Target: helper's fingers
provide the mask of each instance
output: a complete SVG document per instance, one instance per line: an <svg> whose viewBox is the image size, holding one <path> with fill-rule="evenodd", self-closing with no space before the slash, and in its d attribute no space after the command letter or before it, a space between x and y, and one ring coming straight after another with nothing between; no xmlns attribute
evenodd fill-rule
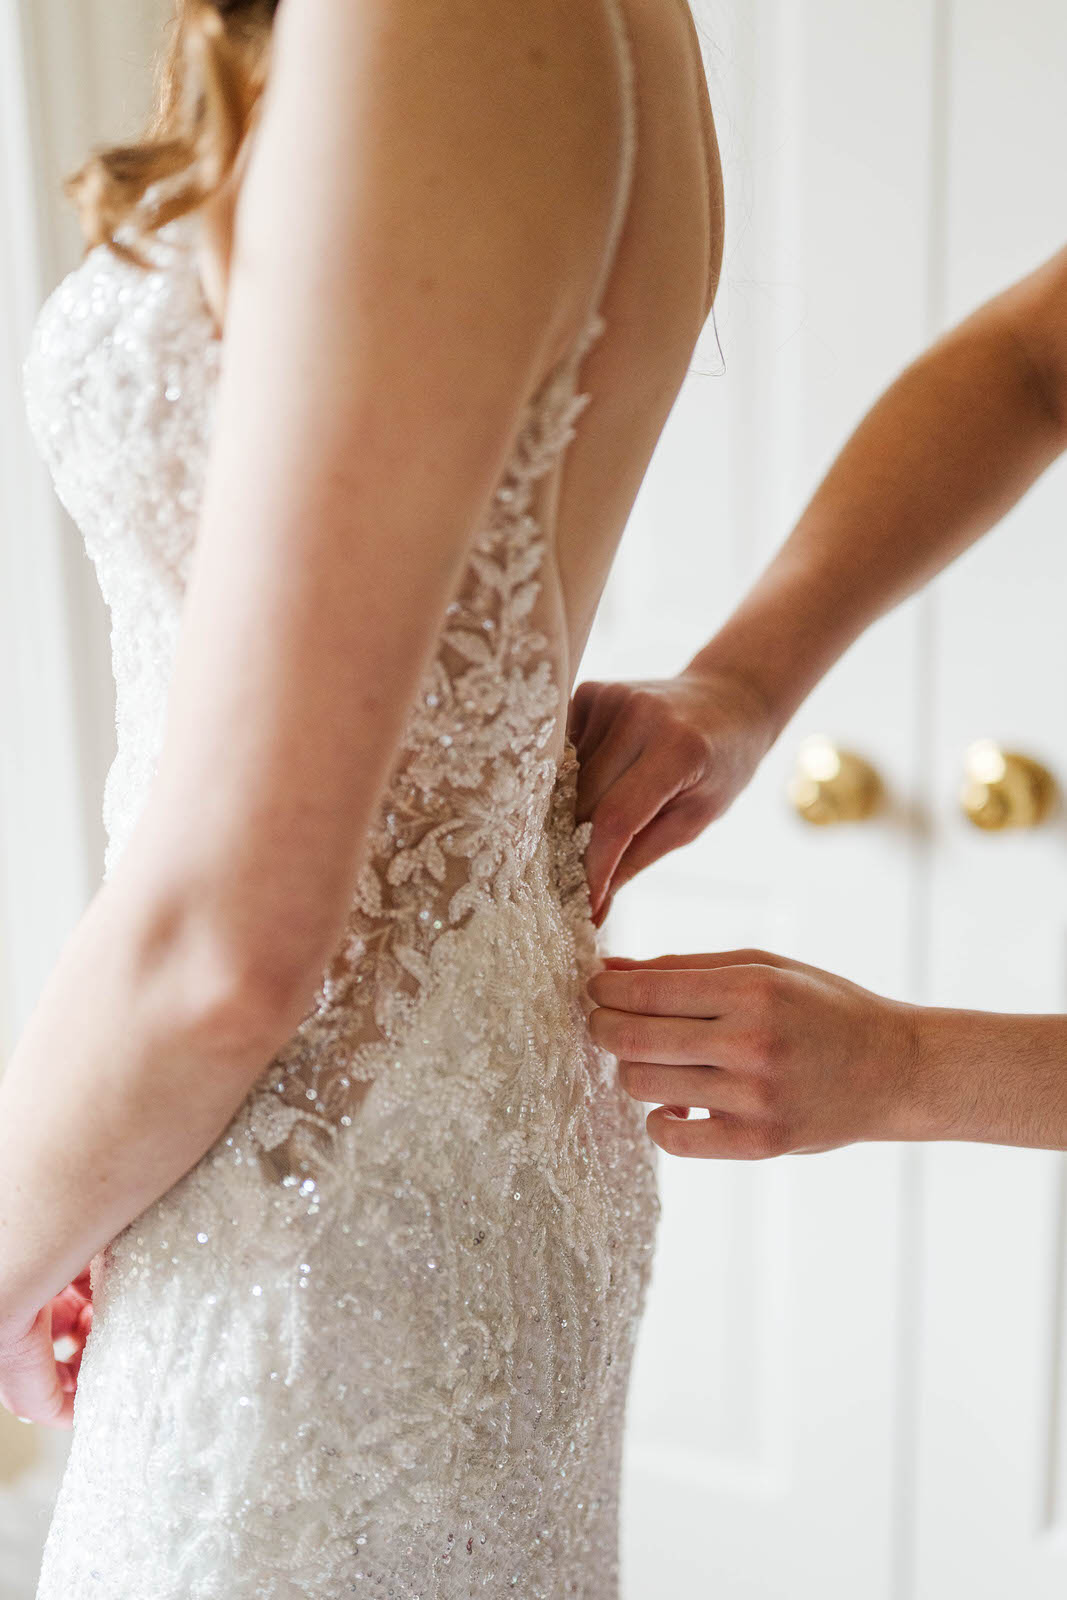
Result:
<svg viewBox="0 0 1067 1600"><path fill-rule="evenodd" d="M574 691L568 712L567 736L575 748L580 760L591 751L603 736L625 697L622 687L590 681L578 686Z"/></svg>
<svg viewBox="0 0 1067 1600"><path fill-rule="evenodd" d="M0 1351L0 1402L16 1416L53 1428L71 1428L73 1412L73 1394L64 1388L53 1348L50 1307L45 1307L35 1320L32 1328L24 1337Z"/></svg>
<svg viewBox="0 0 1067 1600"><path fill-rule="evenodd" d="M608 892L613 896L638 874L672 851L692 842L703 829L704 821L695 808L688 805L684 796L666 805L628 844L612 875Z"/></svg>
<svg viewBox="0 0 1067 1600"><path fill-rule="evenodd" d="M764 1020L778 1008L782 989L792 980L783 976L785 967L768 963L725 963L715 966L660 967L652 966L607 967L588 981L588 993L598 1006L647 1017L736 1018L751 1023Z"/></svg>
<svg viewBox="0 0 1067 1600"><path fill-rule="evenodd" d="M646 1119L646 1126L652 1140L668 1154L689 1158L743 1160L765 1159L788 1153L791 1147L787 1139L772 1127L759 1125L741 1118L713 1113L707 1118L682 1119L671 1114L669 1108L662 1106L651 1111Z"/></svg>
<svg viewBox="0 0 1067 1600"><path fill-rule="evenodd" d="M589 1029L596 1042L621 1060L671 1066L703 1066L723 1064L723 1038L714 1034L717 1024L702 1018L642 1015L600 1007L589 1015Z"/></svg>
<svg viewBox="0 0 1067 1600"><path fill-rule="evenodd" d="M588 992L597 1005L614 1011L653 1017L674 1017L708 1019L721 1016L731 1008L730 978L713 969L653 969L637 967L628 969L608 969L597 974L588 983Z"/></svg>
<svg viewBox="0 0 1067 1600"><path fill-rule="evenodd" d="M603 739L610 725L629 698L627 687L621 683L587 681L575 688L568 711L568 736L578 752L579 760L584 760Z"/></svg>
<svg viewBox="0 0 1067 1600"><path fill-rule="evenodd" d="M652 970L694 968L707 966L707 956L703 954L680 953L672 955L665 955L655 958L632 958L620 956L609 956L604 959L604 970L624 970L647 969Z"/></svg>
<svg viewBox="0 0 1067 1600"><path fill-rule="evenodd" d="M566 732L567 739L574 745L576 750L580 749L591 702L588 696L580 700L579 691L575 691L568 709Z"/></svg>
<svg viewBox="0 0 1067 1600"><path fill-rule="evenodd" d="M641 755L643 747L643 739L625 714L625 708L620 706L597 726L595 740L587 733L581 754L577 783L576 815L579 822L589 821L610 790Z"/></svg>
<svg viewBox="0 0 1067 1600"><path fill-rule="evenodd" d="M620 1061L618 1070L621 1086L634 1100L652 1105L661 1105L675 1109L695 1107L736 1116L751 1114L752 1108L743 1082L734 1074L712 1067L668 1066L644 1062Z"/></svg>
<svg viewBox="0 0 1067 1600"><path fill-rule="evenodd" d="M785 957L754 948L746 948L733 951L670 954L652 958L630 958L615 956L606 958L605 967L612 970L657 969L689 969L696 968L710 970L731 966L765 966L788 970L806 970L802 964Z"/></svg>
<svg viewBox="0 0 1067 1600"><path fill-rule="evenodd" d="M584 859L594 911L598 910L621 860L635 837L648 827L674 797L674 793L666 788L664 776L657 763L646 755L634 762L613 784L592 813L593 833Z"/></svg>

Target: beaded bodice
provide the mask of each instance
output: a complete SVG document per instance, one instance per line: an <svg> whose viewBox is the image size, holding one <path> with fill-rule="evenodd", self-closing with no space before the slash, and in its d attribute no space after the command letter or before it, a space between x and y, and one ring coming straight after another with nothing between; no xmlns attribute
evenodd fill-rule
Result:
<svg viewBox="0 0 1067 1600"><path fill-rule="evenodd" d="M435 962L448 962L451 939L475 911L529 890L528 870L551 833L562 873L580 877L581 832L567 838L568 762L561 765L563 704L556 671L552 598L545 593L546 539L537 510L538 486L561 455L589 398L575 391L580 358L604 326L596 312L576 345L534 394L443 627L438 650L413 705L397 768L378 818L346 928L310 1010L248 1111L255 1138L293 1171L304 1171L331 1142L392 1049ZM63 502L81 530L110 611L118 748L105 788L106 876L113 870L143 805L159 759L181 607L194 548L220 363L220 344L197 277L193 224L184 218L164 229L152 248L155 269L148 273L101 246L63 283L41 313L25 372L29 417Z"/></svg>

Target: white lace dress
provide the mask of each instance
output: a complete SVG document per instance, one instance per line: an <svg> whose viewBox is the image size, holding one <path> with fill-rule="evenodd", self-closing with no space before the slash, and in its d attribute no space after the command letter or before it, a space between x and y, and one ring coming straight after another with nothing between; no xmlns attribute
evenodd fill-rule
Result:
<svg viewBox="0 0 1067 1600"><path fill-rule="evenodd" d="M640 1115L585 1032L584 981L598 962L574 815L574 769L562 742L565 687L557 681L558 609L547 592L539 484L567 446L588 396L578 392L579 360L604 325L599 314L533 400L423 684L345 931L308 1014L215 1144L186 1176L122 1232L94 1264L95 1321L82 1364L72 1447L45 1553L38 1600L321 1600L522 1595L610 1600L616 1591L618 1470L628 1369L650 1258L657 1205L651 1156ZM220 356L185 220L163 230L148 273L99 248L55 292L40 317L26 369L30 419L62 498L81 529L111 612L119 749L106 786L107 874L113 870L146 796L160 748L169 677L200 503ZM633 96L613 242L621 226L633 158ZM629 85L626 34L611 0Z"/></svg>

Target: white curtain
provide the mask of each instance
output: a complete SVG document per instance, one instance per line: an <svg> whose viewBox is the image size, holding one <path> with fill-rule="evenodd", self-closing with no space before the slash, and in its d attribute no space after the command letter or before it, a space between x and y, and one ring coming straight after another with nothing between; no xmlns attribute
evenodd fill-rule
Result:
<svg viewBox="0 0 1067 1600"><path fill-rule="evenodd" d="M166 0L4 0L0 5L0 427L0 1066L16 1037L69 930L99 882L102 861L101 790L114 739L107 617L80 539L60 511L29 439L23 412L21 368L34 317L45 295L78 258L80 246L76 225L61 195L61 180L96 140L123 136L135 130L144 117L151 81L148 66L160 39ZM40 1552L68 1436L30 1427L0 1413L0 1600L31 1600Z"/></svg>

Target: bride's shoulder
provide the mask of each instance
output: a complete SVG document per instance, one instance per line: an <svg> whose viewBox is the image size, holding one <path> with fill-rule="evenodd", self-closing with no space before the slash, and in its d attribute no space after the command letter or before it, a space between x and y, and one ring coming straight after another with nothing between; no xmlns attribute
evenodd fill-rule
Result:
<svg viewBox="0 0 1067 1600"><path fill-rule="evenodd" d="M493 0L365 0L357 7L338 0L288 0L277 11L264 94L227 183L198 208L198 257L205 297L221 327L233 253L242 213L287 220L287 227L322 232L323 250L339 258L348 230L329 221L345 211L346 197L403 182L414 170L422 173L423 205L445 204L456 172L466 170L480 201L477 216L455 215L451 225L492 229L494 197L525 218L529 233L559 244L559 268L581 279L585 259L596 261L616 190L624 121L617 44L604 0Z"/></svg>
<svg viewBox="0 0 1067 1600"><path fill-rule="evenodd" d="M604 143L605 128L621 111L621 71L613 12L622 0L492 0L394 0L288 0L276 13L267 97L283 100L276 83L285 81L327 137L336 120L388 114L390 107L402 106L412 137L431 136L444 104L475 131L491 112L505 134L510 121L538 129L557 146L544 152L566 164L568 138L588 167L593 145ZM591 149L581 149L583 133Z"/></svg>

